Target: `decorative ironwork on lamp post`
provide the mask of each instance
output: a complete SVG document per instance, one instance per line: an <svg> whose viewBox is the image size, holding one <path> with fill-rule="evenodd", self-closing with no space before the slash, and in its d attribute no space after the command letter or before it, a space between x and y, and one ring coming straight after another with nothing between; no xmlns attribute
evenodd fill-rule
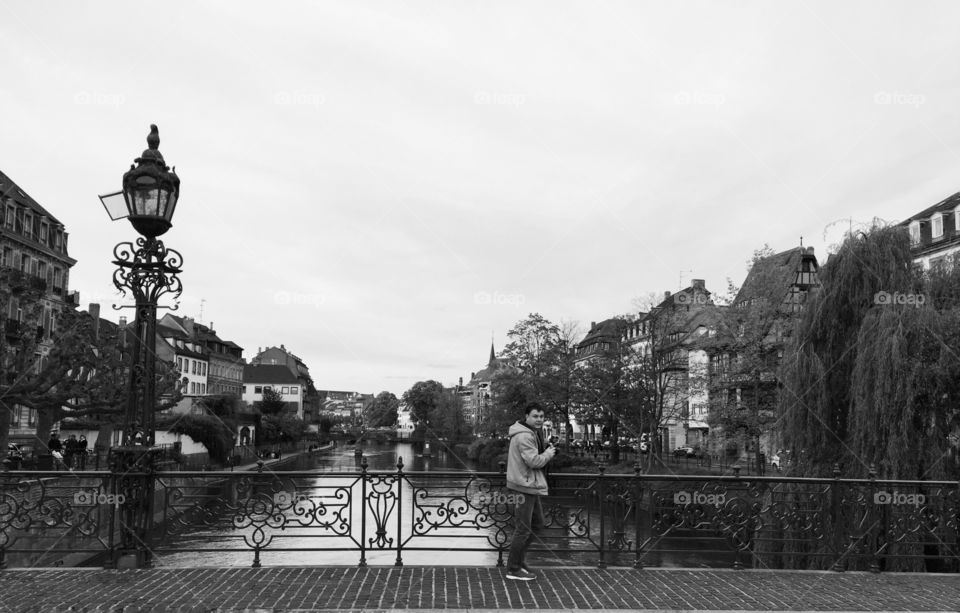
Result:
<svg viewBox="0 0 960 613"><path fill-rule="evenodd" d="M146 546L152 522L153 490L152 474L158 450L155 446L156 377L156 332L158 301L163 296L179 297L183 289L178 275L182 269L182 257L176 250L168 248L157 238L169 230L179 196L180 179L166 164L159 150L158 126L152 125L147 140L148 147L123 176L122 191L99 197L112 220L126 217L141 236L134 242L122 242L114 247L114 284L122 295L132 294L136 313L131 354L129 392L120 447L111 449L111 467L117 475L117 486L126 497L120 550L131 553L136 552L138 566L150 562Z"/></svg>

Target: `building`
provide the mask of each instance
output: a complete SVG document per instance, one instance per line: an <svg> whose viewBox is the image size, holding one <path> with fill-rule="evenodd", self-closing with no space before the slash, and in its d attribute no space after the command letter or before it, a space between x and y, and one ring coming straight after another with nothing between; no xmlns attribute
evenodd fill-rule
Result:
<svg viewBox="0 0 960 613"><path fill-rule="evenodd" d="M52 349L51 335L56 332L59 314L65 309L74 309L78 303L78 294L69 292L69 269L77 262L68 255L68 235L63 224L6 175L0 171L0 316L3 338L0 342L0 368L13 377L28 359L39 366ZM35 410L15 405L11 417L11 434L33 434L38 423ZM25 334L35 334L38 342L33 345L33 356L21 355L19 347Z"/></svg>
<svg viewBox="0 0 960 613"><path fill-rule="evenodd" d="M209 358L205 349L198 339L191 319L175 317L166 313L157 323L157 339L156 346L157 358L176 364L181 376L181 392L185 398L171 411L179 413L201 413L205 411L197 404L196 399L208 395ZM125 325L126 321L122 318L121 325Z"/></svg>
<svg viewBox="0 0 960 613"><path fill-rule="evenodd" d="M574 351L576 365L583 367L589 363L607 359L621 349L621 337L628 322L624 318L617 317L604 320L598 323L593 320L586 335L578 344ZM576 439L598 440L609 434L609 424L579 420L571 416L572 436ZM573 412L582 414L582 410Z"/></svg>
<svg viewBox="0 0 960 613"><path fill-rule="evenodd" d="M709 413L708 354L702 341L715 333L719 311L703 279L692 279L691 285L675 293L665 292L663 300L648 312L642 313L622 330L621 340L640 356L652 384L654 409L658 419L659 434L663 450L670 451L679 446L702 447L709 431L707 419Z"/></svg>
<svg viewBox="0 0 960 613"><path fill-rule="evenodd" d="M796 319L803 309L811 293L819 286L818 273L819 266L813 248L800 246L762 258L754 263L733 302L724 312L718 334L700 345L709 353L709 384L711 405L711 421L715 424L712 433L714 452L720 452L719 448L742 455L760 450L770 456L777 448L772 429L779 397L778 373L785 347Z"/></svg>
<svg viewBox="0 0 960 613"><path fill-rule="evenodd" d="M315 424L319 421L322 399L315 387L313 379L307 366L303 360L288 350L282 344L278 347L258 348L258 354L250 360L251 365L284 365L296 378L302 391L301 400L301 405L303 412L303 418L310 424Z"/></svg>
<svg viewBox="0 0 960 613"><path fill-rule="evenodd" d="M927 269L945 261L946 257L960 251L960 191L936 204L923 210L904 221L899 225L908 229L913 261Z"/></svg>
<svg viewBox="0 0 960 613"><path fill-rule="evenodd" d="M243 378L244 382L242 394L242 400L252 406L264 399L263 395L266 389L271 389L277 392L286 404L285 411L293 413L299 418L303 419L303 398L304 390L300 381L285 365L271 364L261 364L244 366Z"/></svg>
<svg viewBox="0 0 960 613"><path fill-rule="evenodd" d="M319 413L326 416L340 418L345 425L360 425L365 410L373 401L375 396L371 394L366 394L350 391L318 390L317 392L320 399L320 406Z"/></svg>
<svg viewBox="0 0 960 613"><path fill-rule="evenodd" d="M496 376L511 367L507 361L496 357L494 345L492 341L487 366L476 372L471 372L471 377L466 386L462 385L462 377L455 392L462 398L465 413L469 423L475 425L482 422L489 413L495 397L494 382Z"/></svg>

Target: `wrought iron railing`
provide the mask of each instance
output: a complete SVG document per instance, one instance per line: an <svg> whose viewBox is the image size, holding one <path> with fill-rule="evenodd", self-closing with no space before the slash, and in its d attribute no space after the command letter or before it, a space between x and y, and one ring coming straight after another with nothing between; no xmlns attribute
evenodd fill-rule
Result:
<svg viewBox="0 0 960 613"><path fill-rule="evenodd" d="M373 564L435 563L438 555L455 556L452 563L503 564L513 529L512 505L516 493L506 490L503 472L405 472L401 461L395 471L370 471L364 462L354 471L232 472L163 472L147 475L100 472L0 472L0 566L114 565L125 552L121 549L130 504L142 508L143 500L130 500L132 479L151 479L153 500L147 541L139 544L157 563L174 565ZM692 566L892 571L899 570L960 571L960 486L957 482L901 481L734 476L550 474L550 495L543 500L547 523L532 548L540 563L644 566Z"/></svg>

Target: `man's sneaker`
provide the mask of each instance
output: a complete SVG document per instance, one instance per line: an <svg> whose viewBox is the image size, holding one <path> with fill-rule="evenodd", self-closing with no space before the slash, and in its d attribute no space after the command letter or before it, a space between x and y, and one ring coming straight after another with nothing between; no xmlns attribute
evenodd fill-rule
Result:
<svg viewBox="0 0 960 613"><path fill-rule="evenodd" d="M508 571L506 575L507 579L520 580L527 581L535 579L535 575L526 570L522 568L520 570L514 571Z"/></svg>

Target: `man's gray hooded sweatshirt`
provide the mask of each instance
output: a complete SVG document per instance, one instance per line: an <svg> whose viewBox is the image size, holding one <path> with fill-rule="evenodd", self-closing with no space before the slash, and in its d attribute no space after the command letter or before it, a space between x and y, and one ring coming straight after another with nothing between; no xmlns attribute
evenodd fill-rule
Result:
<svg viewBox="0 0 960 613"><path fill-rule="evenodd" d="M510 438L506 480L508 489L524 493L540 495L548 495L547 481L543 468L549 461L543 454L545 447L539 434L535 429L519 421L510 426L508 433Z"/></svg>

